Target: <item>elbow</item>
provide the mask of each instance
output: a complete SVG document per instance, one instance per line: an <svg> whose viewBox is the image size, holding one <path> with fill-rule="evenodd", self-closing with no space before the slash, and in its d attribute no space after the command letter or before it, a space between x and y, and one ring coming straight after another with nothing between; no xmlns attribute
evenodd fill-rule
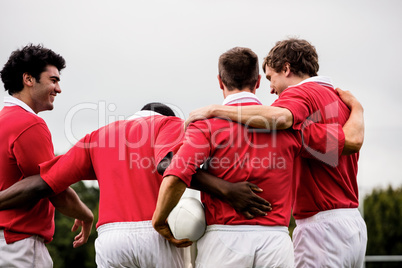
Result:
<svg viewBox="0 0 402 268"><path fill-rule="evenodd" d="M167 168L170 164L173 156L173 153L171 152L169 152L159 163L157 166L157 171L159 174L163 176L164 173Z"/></svg>
<svg viewBox="0 0 402 268"><path fill-rule="evenodd" d="M347 139L345 142L345 144L342 155L348 155L358 153L362 147L363 146L364 138L363 136L359 137L356 137L352 139Z"/></svg>
<svg viewBox="0 0 402 268"><path fill-rule="evenodd" d="M291 128L293 124L293 117L291 113L288 114L282 115L281 115L275 118L275 129L281 130Z"/></svg>
<svg viewBox="0 0 402 268"><path fill-rule="evenodd" d="M356 138L353 143L353 146L355 153L359 152L363 145L364 139L363 137L358 137L360 138Z"/></svg>

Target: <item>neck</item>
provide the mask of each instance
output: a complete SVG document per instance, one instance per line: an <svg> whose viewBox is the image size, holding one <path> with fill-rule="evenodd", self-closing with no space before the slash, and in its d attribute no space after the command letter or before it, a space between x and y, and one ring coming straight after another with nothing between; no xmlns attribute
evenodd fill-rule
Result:
<svg viewBox="0 0 402 268"><path fill-rule="evenodd" d="M16 98L20 100L30 107L36 114L38 113L34 108L31 99L26 90L23 90L17 93L12 94L12 97Z"/></svg>
<svg viewBox="0 0 402 268"><path fill-rule="evenodd" d="M303 76L299 76L295 75L291 77L289 82L290 82L289 86L291 86L296 85L309 78L310 78L310 76L306 74L301 75Z"/></svg>
<svg viewBox="0 0 402 268"><path fill-rule="evenodd" d="M240 90L238 89L234 89L229 91L226 87L225 87L223 91L224 97L225 98L230 95L239 93L244 92L248 92L254 94L255 94L255 90L251 90L248 88Z"/></svg>

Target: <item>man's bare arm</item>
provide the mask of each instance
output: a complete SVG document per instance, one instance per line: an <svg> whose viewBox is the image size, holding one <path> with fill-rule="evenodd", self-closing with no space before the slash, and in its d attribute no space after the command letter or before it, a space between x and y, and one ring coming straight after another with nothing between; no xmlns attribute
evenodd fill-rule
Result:
<svg viewBox="0 0 402 268"><path fill-rule="evenodd" d="M50 197L49 199L58 211L67 216L78 219L80 222L76 221L74 225L81 226L82 226L82 230L73 243L74 247L78 247L87 242L88 238L90 234L93 222L93 213L82 202L73 189L69 188L63 192L55 196L53 191L43 179L39 175L35 175L26 178L16 183L7 189L0 192L0 210L8 209L31 206L36 203L42 198ZM73 226L73 230L78 228Z"/></svg>
<svg viewBox="0 0 402 268"><path fill-rule="evenodd" d="M238 212L243 214L246 218L251 219L257 216L265 216L268 212L272 210L270 203L256 194L263 191L257 186L248 182L243 182L233 183L225 181L200 169L192 176L191 188L197 190L210 194L226 202ZM173 156L170 152L157 166L158 173L162 175L170 163Z"/></svg>
<svg viewBox="0 0 402 268"><path fill-rule="evenodd" d="M170 164L173 157L173 153L171 152L170 152L158 163L157 167L157 171L160 175L164 175L163 174L167 168Z"/></svg>
<svg viewBox="0 0 402 268"><path fill-rule="evenodd" d="M75 191L69 186L65 191L51 197L49 199L58 211L64 215L76 219L72 228L72 231L76 231L80 226L82 227L81 231L75 238L73 244L74 248L81 246L87 242L91 232L94 218L92 211L82 202Z"/></svg>
<svg viewBox="0 0 402 268"><path fill-rule="evenodd" d="M31 206L37 203L42 198L51 196L54 193L50 187L43 181L39 175L33 175L35 176L28 177L16 183L10 187L5 190L0 192L0 210L10 209Z"/></svg>
<svg viewBox="0 0 402 268"><path fill-rule="evenodd" d="M251 219L257 216L265 216L268 212L272 210L270 203L256 194L263 191L257 186L248 182L231 183L217 177L202 170L198 170L192 177L191 188L205 192L214 196L226 202L238 212L243 214L246 218Z"/></svg>
<svg viewBox="0 0 402 268"><path fill-rule="evenodd" d="M195 110L191 112L189 117L186 121L186 126L194 121L214 117L218 117L230 119L230 120L242 123L251 127L267 129L287 129L293 125L293 115L288 109L279 107L259 105L243 106L210 105Z"/></svg>
<svg viewBox="0 0 402 268"><path fill-rule="evenodd" d="M177 247L186 247L191 245L192 243L190 240L186 239L179 240L174 238L173 234L171 232L167 223L167 218L170 213L179 201L186 188L186 184L175 176L168 176L163 179L159 192L156 208L153 215L152 220L152 224L155 230L172 243Z"/></svg>
<svg viewBox="0 0 402 268"><path fill-rule="evenodd" d="M350 117L349 118L343 127L343 129L345 136L345 143L344 148L341 155L347 155L351 154L356 153L360 150L363 144L364 138L364 115L363 117L364 110L362 106L354 96L348 91L344 91L338 88L337 87L337 91L340 97L345 104L351 109Z"/></svg>

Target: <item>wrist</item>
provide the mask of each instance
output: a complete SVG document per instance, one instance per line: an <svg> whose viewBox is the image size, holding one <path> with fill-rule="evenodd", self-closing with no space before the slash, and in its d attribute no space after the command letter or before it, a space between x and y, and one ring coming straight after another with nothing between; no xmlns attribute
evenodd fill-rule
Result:
<svg viewBox="0 0 402 268"><path fill-rule="evenodd" d="M354 101L351 105L351 110L358 110L362 111L364 110L363 107L360 102L356 101L355 103Z"/></svg>
<svg viewBox="0 0 402 268"><path fill-rule="evenodd" d="M208 114L207 118L215 117L219 116L219 109L220 105L214 104L213 104L209 106Z"/></svg>

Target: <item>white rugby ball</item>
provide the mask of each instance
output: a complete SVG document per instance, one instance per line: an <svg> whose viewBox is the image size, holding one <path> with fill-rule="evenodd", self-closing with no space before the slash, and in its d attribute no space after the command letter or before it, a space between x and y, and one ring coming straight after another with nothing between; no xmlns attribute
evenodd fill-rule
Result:
<svg viewBox="0 0 402 268"><path fill-rule="evenodd" d="M205 214L203 205L198 199L191 197L182 197L176 206L171 212L168 217L168 224L172 233L176 239L188 239L194 242L201 238L205 232L206 226Z"/></svg>

